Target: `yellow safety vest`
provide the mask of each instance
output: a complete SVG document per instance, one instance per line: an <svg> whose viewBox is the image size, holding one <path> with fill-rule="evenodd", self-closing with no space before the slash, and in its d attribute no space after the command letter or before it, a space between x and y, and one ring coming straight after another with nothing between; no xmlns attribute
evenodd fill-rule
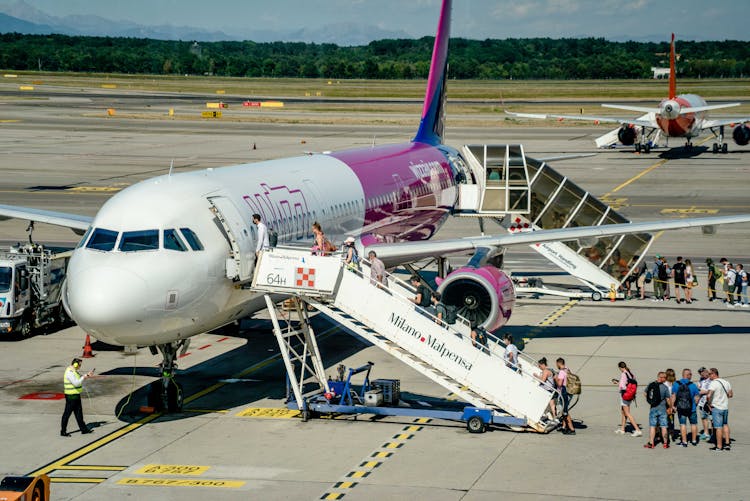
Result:
<svg viewBox="0 0 750 501"><path fill-rule="evenodd" d="M72 372L78 379L80 376L76 370L72 367L68 367L64 374L64 395L80 395L82 392L82 385L75 386L70 382L68 378L68 374Z"/></svg>

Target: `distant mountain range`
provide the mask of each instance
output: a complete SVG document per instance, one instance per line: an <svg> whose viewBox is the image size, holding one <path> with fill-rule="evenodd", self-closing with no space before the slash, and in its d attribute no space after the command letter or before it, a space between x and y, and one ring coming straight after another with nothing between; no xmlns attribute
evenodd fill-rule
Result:
<svg viewBox="0 0 750 501"><path fill-rule="evenodd" d="M51 33L74 35L144 38L167 40L213 41L252 40L258 42L269 42L274 41L332 43L343 46L365 45L374 40L389 38L413 38L405 31L389 31L373 26L354 23L337 23L313 28L309 27L287 31L251 30L245 33L236 33L228 34L222 31L210 31L196 27L167 25L147 26L128 21L117 21L91 15L70 15L62 17L52 16L21 0L11 4L0 4L0 33L17 32L27 34L47 34Z"/></svg>

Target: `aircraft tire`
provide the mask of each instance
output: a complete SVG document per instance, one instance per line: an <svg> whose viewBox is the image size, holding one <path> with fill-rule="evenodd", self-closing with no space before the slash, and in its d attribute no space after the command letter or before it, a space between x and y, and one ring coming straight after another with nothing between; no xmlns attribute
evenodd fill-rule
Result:
<svg viewBox="0 0 750 501"><path fill-rule="evenodd" d="M635 146L635 151L639 153L640 153L641 149L641 144L639 143L638 142Z"/></svg>
<svg viewBox="0 0 750 501"><path fill-rule="evenodd" d="M167 392L167 396L168 400L167 404L168 408L167 409L170 413L174 413L181 412L183 407L183 388L181 384L177 382L173 380L169 385Z"/></svg>
<svg viewBox="0 0 750 501"><path fill-rule="evenodd" d="M646 152L646 154L650 153L651 149L651 148L650 144L645 144L643 148L645 154Z"/></svg>
<svg viewBox="0 0 750 501"><path fill-rule="evenodd" d="M724 142L721 149L722 153L726 154L728 151L728 145L725 143Z"/></svg>
<svg viewBox="0 0 750 501"><path fill-rule="evenodd" d="M719 145L717 143L713 143L712 149L712 153L716 154L717 153L719 152Z"/></svg>

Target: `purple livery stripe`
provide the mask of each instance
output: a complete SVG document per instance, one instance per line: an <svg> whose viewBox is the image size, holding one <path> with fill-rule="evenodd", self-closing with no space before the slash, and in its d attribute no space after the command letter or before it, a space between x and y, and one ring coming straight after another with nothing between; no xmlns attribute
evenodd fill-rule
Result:
<svg viewBox="0 0 750 501"><path fill-rule="evenodd" d="M435 147L418 143L408 143L370 148L346 150L329 155L347 164L359 179L365 196L365 219L362 234L370 242L422 240L430 238L448 216L449 206L441 207L440 203L448 189L455 194L455 182L452 168L444 153Z"/></svg>

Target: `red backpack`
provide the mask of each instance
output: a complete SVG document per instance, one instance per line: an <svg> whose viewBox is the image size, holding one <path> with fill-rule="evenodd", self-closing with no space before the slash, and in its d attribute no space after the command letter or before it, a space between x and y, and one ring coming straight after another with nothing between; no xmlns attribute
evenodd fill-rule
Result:
<svg viewBox="0 0 750 501"><path fill-rule="evenodd" d="M637 381L633 377L631 373L627 372L627 376L628 376L626 388L622 392L622 400L627 401L632 401L636 397L637 391Z"/></svg>

